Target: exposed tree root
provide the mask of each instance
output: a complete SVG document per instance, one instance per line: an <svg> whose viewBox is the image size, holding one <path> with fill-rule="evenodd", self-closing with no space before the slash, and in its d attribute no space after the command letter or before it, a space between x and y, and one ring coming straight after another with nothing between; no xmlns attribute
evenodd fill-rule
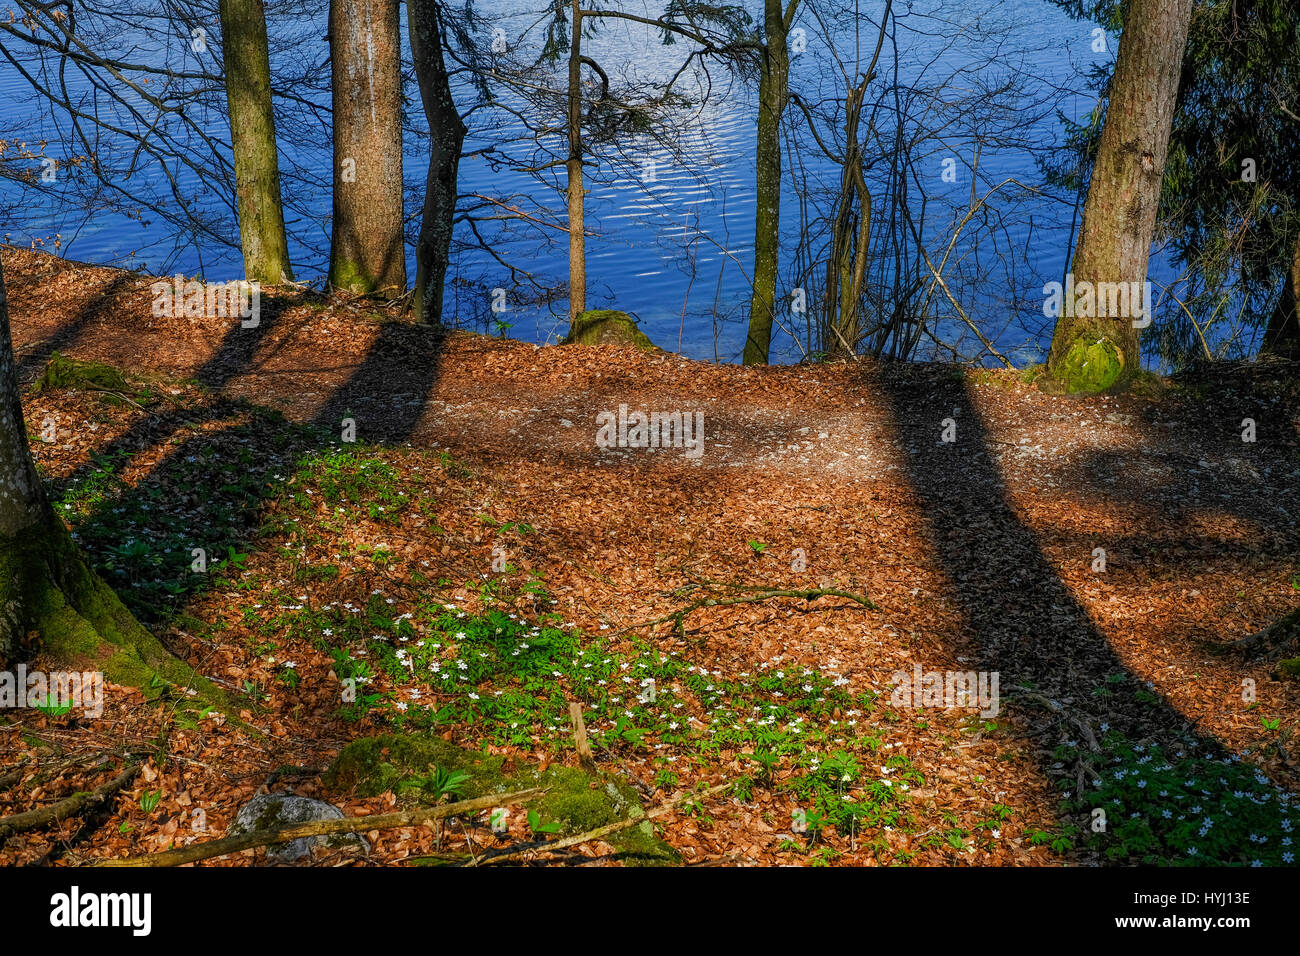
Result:
<svg viewBox="0 0 1300 956"><path fill-rule="evenodd" d="M0 819L0 842L15 834L59 822L70 817L77 816L88 809L96 807L126 787L140 771L142 764L138 762L130 764L115 778L92 791L82 791L51 805Z"/></svg>
<svg viewBox="0 0 1300 956"><path fill-rule="evenodd" d="M164 647L156 637L138 623L113 590L86 565L66 529L52 514L46 528L36 528L18 538L0 542L0 607L9 610L0 621L0 666L22 658L39 648L57 660L77 669L99 671L110 682L137 687L147 694L161 682L179 689L195 707L210 705L238 722L238 708L228 693L193 670Z"/></svg>
<svg viewBox="0 0 1300 956"><path fill-rule="evenodd" d="M879 610L878 606L864 595L834 588L794 589L772 588L723 582L701 581L698 586L709 591L708 595L662 617L632 625L622 630L622 634L672 621L674 625L674 630L679 636L684 635L684 621L686 616L699 609L710 607L721 607L757 603L784 597L811 601L828 596L844 598L855 602L870 610ZM722 598L713 595L722 593L721 588L736 592L749 592L737 597Z"/></svg>
<svg viewBox="0 0 1300 956"><path fill-rule="evenodd" d="M1300 608L1297 609L1273 622L1260 630L1237 640L1231 646L1234 651L1245 654L1253 653L1263 648L1275 650L1300 640Z"/></svg>

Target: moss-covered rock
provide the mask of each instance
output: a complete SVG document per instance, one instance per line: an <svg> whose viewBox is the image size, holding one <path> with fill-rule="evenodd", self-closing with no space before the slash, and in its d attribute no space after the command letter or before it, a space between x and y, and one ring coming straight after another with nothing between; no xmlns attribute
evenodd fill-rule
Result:
<svg viewBox="0 0 1300 956"><path fill-rule="evenodd" d="M240 809L227 835L231 836L279 828L296 824L345 818L343 812L336 807L323 801L291 794L268 793L257 795ZM316 846L341 847L353 847L367 853L370 847L364 837L356 833L336 833L327 835L302 837L266 847L268 859L280 862L291 862L310 855Z"/></svg>
<svg viewBox="0 0 1300 956"><path fill-rule="evenodd" d="M627 783L605 774L590 774L579 769L555 765L542 770L535 764L508 765L504 758L468 750L434 736L417 734L389 734L355 740L342 750L325 776L328 786L370 797L389 791L410 802L432 802L437 798L430 779L434 768L468 775L459 795L466 799L539 787L549 791L532 805L544 823L559 822L561 835L579 834L629 818L636 819L645 813L634 790ZM605 838L617 849L625 862L655 865L677 863L676 853L655 835L652 824L648 820Z"/></svg>
<svg viewBox="0 0 1300 956"><path fill-rule="evenodd" d="M589 310L582 313L573 320L568 334L560 344L574 344L631 346L646 351L660 351L638 326L636 320L625 312L614 310Z"/></svg>
<svg viewBox="0 0 1300 956"><path fill-rule="evenodd" d="M30 388L33 393L57 389L97 389L128 393L132 390L121 370L106 364L69 358L56 351L52 353L46 367Z"/></svg>

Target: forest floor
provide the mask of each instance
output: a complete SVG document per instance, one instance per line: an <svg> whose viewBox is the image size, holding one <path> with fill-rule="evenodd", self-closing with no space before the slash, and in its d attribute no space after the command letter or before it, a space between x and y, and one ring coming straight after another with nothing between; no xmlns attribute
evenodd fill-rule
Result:
<svg viewBox="0 0 1300 956"><path fill-rule="evenodd" d="M65 863L145 853L218 836L261 787L327 799L351 815L382 811L408 799L389 790L370 796L334 785L325 770L347 742L377 733L420 732L529 763L577 764L565 701L582 699L599 767L631 782L649 810L704 785L737 782L735 790L683 801L656 821L685 863L1058 865L1108 861L1294 863L1290 834L1300 819L1300 683L1277 668L1294 647L1239 654L1232 644L1300 606L1300 400L1294 367L1244 364L1120 397L1045 396L1017 372L867 363L742 369L611 347L542 347L470 334L438 335L355 304L263 289L261 324L152 317L149 278L5 248L4 268L21 374L34 383L56 353L123 369L127 387L29 389L25 411L36 457L59 508L102 575L179 656L247 702L242 715L259 735L216 713L191 721L139 689L110 685L101 719L23 711L0 714L0 816L26 811L112 778L125 754L148 755L142 775L94 818L11 836L0 861ZM597 446L597 415L620 408L704 413L703 453ZM892 687L915 669L998 673L1001 699L991 708L899 705ZM371 865L497 844L483 817L442 833L416 828L372 832ZM874 609L844 597L768 597L747 589L835 589L869 597ZM596 840L560 859L615 862L611 846ZM193 547L211 556L207 574L191 573ZM356 702L340 702L348 677L361 687ZM709 598L677 623L664 617ZM260 862L251 850L219 864ZM339 440L349 417L358 441Z"/></svg>

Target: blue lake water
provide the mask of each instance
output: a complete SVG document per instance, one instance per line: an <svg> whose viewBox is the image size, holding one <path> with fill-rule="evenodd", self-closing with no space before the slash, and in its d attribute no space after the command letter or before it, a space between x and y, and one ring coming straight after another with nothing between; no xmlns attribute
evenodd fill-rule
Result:
<svg viewBox="0 0 1300 956"><path fill-rule="evenodd" d="M754 210L754 88L715 67L713 95L679 123L680 155L638 140L614 144L592 178L588 207L588 304L631 310L657 345L703 360L737 361L744 343ZM965 5L947 0L920 0L898 11L897 82L958 104L980 83L1012 75L1045 97L1056 87L1055 104L1074 117L1092 108L1080 73L1093 61L1114 56L1093 51L1091 25L1069 20L1045 0L1011 0ZM1041 315L1042 283L1062 277L1074 209L1052 198L1024 201L998 230L999 242L1018 253L1015 274L996 270L962 299L989 336L1021 365L1040 360L1051 322ZM175 249L165 225L103 212L89 219L49 203L45 209L28 198L30 220L8 233L17 244L62 234L61 253L71 258L226 280L242 275L238 248L212 241ZM562 157L565 146L557 135L538 142L504 112L481 111L471 118L459 189L528 210L544 207L563 213L562 195L527 173L497 167L475 153L491 147L511 157ZM531 342L553 341L566 330L566 303L532 304L490 252L469 248L453 261L446 301L462 325L485 328L490 288L508 288L507 334ZM936 262L971 193L970 162L979 130L962 120L958 106L942 119L953 128L916 145L915 167L933 197L925 227L927 246ZM842 88L838 64L856 73L870 58L881 1L860 4L861 41L854 50L852 15L831 30L836 50L828 49L816 19L802 15L803 45L792 62L791 87L811 103ZM613 76L646 81L669 76L680 63L683 45L663 46L654 32L637 24L610 22L584 40L584 49ZM496 220L482 224L493 253L547 283L565 277L568 243L562 232ZM977 195L1009 176L1033 186L1041 181L1036 162L1062 139L1059 125L1050 114L1023 130L1022 141L1010 148L985 147L979 154ZM320 279L327 268L330 198L325 188L298 198L304 212L289 217L292 259L299 279ZM0 63L0 100L6 125L34 141L50 131L36 122L29 86L8 63ZM515 40L538 18L522 0L500 0L478 5L480 15ZM839 174L803 132L792 147L804 181L822 187L838 185ZM327 128L317 136L281 144L285 160L327 175L331 160ZM798 361L810 345L793 314L773 339L773 361ZM409 215L418 215L425 162L418 139L404 149ZM787 181L781 209L787 261L798 241L800 193ZM298 25L309 59L328 56L323 12L319 24ZM959 241L951 262L965 269L997 253ZM202 197L206 186L192 170L174 169L180 187ZM883 54L878 85L895 82L893 45ZM954 183L943 180L944 158L960 156ZM229 138L221 116L206 119L214 135ZM633 3L622 9L653 16L660 6ZM882 176L892 157L876 153L874 170ZM462 109L472 98L463 82L456 90ZM1006 27L994 41L983 35L993 23ZM0 197L12 198L14 186L0 182ZM474 238L462 223L456 237L468 243ZM500 97L508 107L523 103L507 92ZM418 117L418 95L411 88L411 107ZM538 42L535 29L518 49Z"/></svg>

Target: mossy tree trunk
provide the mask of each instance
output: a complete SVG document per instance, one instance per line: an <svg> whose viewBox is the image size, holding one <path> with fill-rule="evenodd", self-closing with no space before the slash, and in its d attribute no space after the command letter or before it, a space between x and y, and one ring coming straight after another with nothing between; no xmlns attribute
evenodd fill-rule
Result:
<svg viewBox="0 0 1300 956"><path fill-rule="evenodd" d="M194 687L203 699L229 709L225 695L173 656L135 620L111 589L85 564L62 521L53 512L32 459L20 399L2 269L0 269L0 668L8 668L41 649L81 670L100 670L109 681L147 689L155 676L175 685Z"/></svg>
<svg viewBox="0 0 1300 956"><path fill-rule="evenodd" d="M31 631L57 579L58 563L53 543L63 536L56 534L55 519L31 457L19 392L2 274L0 270L0 665L7 666L29 655Z"/></svg>
<svg viewBox="0 0 1300 956"><path fill-rule="evenodd" d="M466 129L455 107L444 59L438 4L433 0L407 0L408 27L416 76L430 132L430 156L420 230L416 251L417 272L412 307L419 321L441 324L445 280L449 259L457 195L457 172Z"/></svg>
<svg viewBox="0 0 1300 956"><path fill-rule="evenodd" d="M1074 283L1145 283L1152 243L1193 0L1131 0L1112 78L1104 127L1084 209L1082 225L1072 267ZM1070 392L1092 392L1125 387L1140 368L1139 339L1133 316L1103 316L1096 313L1072 316L1063 301L1048 357L1048 373Z"/></svg>
<svg viewBox="0 0 1300 956"><path fill-rule="evenodd" d="M571 326L586 309L585 227L581 100L581 38L583 14L578 0L571 0L571 34L568 64L568 154L566 162L569 245L569 317Z"/></svg>
<svg viewBox="0 0 1300 956"><path fill-rule="evenodd" d="M1262 351L1285 358L1300 360L1300 234L1296 244L1278 304L1271 317L1266 330Z"/></svg>
<svg viewBox="0 0 1300 956"><path fill-rule="evenodd" d="M236 182L237 203L242 252L247 280L270 284L292 279L283 214L272 105L267 28L262 0L219 0L224 68Z"/></svg>
<svg viewBox="0 0 1300 956"><path fill-rule="evenodd" d="M755 217L753 285L748 332L742 360L744 365L762 365L769 361L770 343L776 308L776 287L779 259L779 235L781 186L780 123L788 100L789 50L787 37L799 0L792 0L784 10L780 0L764 0L764 48L761 55L756 147Z"/></svg>
<svg viewBox="0 0 1300 956"><path fill-rule="evenodd" d="M329 279L330 285L357 294L376 294L394 299L406 291L403 198L401 110L401 48L398 0L330 0L329 33L332 74L333 138L333 214Z"/></svg>

